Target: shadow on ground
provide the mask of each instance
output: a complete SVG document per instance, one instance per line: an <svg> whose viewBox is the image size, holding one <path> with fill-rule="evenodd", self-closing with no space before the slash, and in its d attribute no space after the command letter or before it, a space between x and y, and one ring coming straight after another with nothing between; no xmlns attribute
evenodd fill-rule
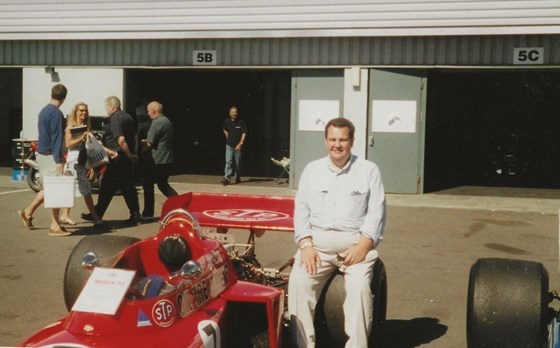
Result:
<svg viewBox="0 0 560 348"><path fill-rule="evenodd" d="M448 327L440 322L438 318L424 317L414 318L409 320L399 319L386 320L383 324L377 335L373 339L373 343L369 347L382 348L413 348L418 347L436 340L444 335L447 331ZM329 339L325 342L319 338L316 347L321 348L343 348L346 340L341 340L339 336L338 338L332 338L337 342L333 342ZM286 335L284 338L283 348L291 348L295 345L290 344L290 338Z"/></svg>
<svg viewBox="0 0 560 348"><path fill-rule="evenodd" d="M437 318L422 317L408 320L394 319L385 321L381 327L380 334L375 343L376 348L410 348L417 347L435 340L443 336L447 331L448 327L440 322Z"/></svg>

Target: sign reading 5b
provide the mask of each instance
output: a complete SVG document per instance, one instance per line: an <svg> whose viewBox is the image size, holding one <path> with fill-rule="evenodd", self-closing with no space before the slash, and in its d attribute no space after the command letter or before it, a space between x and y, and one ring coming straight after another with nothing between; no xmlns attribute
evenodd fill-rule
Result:
<svg viewBox="0 0 560 348"><path fill-rule="evenodd" d="M534 64L543 64L544 48L542 47L528 47L524 48L514 48L513 57L513 64L523 64L527 65Z"/></svg>
<svg viewBox="0 0 560 348"><path fill-rule="evenodd" d="M193 53L193 65L216 65L217 58L217 54L215 50L194 50Z"/></svg>

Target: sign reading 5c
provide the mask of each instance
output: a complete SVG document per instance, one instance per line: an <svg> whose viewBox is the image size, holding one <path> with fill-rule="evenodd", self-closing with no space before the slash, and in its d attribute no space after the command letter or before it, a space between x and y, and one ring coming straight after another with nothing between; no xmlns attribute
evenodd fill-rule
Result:
<svg viewBox="0 0 560 348"><path fill-rule="evenodd" d="M514 64L523 64L527 65L534 64L543 64L544 48L542 47L532 47L527 48L514 48L513 61Z"/></svg>
<svg viewBox="0 0 560 348"><path fill-rule="evenodd" d="M214 50L194 50L193 53L193 65L216 65L217 55L216 51Z"/></svg>

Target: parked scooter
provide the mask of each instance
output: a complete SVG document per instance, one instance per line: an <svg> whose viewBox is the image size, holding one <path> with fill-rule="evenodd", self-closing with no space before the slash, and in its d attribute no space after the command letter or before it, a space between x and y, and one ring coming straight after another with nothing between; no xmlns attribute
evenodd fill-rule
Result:
<svg viewBox="0 0 560 348"><path fill-rule="evenodd" d="M41 180L41 174L38 167L36 159L37 148L38 146L37 141L32 141L30 145L30 151L25 157L23 161L29 168L27 179L28 184L31 189L36 192L40 191L42 187ZM92 188L99 188L105 172L106 170L106 166L100 166L95 168L91 168L86 171L86 175L90 182Z"/></svg>

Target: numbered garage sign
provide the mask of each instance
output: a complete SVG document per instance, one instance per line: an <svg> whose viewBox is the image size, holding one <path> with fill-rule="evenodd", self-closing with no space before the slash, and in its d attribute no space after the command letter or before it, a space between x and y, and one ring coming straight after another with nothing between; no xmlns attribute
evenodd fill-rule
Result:
<svg viewBox="0 0 560 348"><path fill-rule="evenodd" d="M215 50L194 50L193 53L193 65L216 65L217 58L217 54Z"/></svg>
<svg viewBox="0 0 560 348"><path fill-rule="evenodd" d="M513 55L513 63L517 65L529 65L533 64L534 65L543 64L544 51L544 47L524 47L522 48L514 48Z"/></svg>

